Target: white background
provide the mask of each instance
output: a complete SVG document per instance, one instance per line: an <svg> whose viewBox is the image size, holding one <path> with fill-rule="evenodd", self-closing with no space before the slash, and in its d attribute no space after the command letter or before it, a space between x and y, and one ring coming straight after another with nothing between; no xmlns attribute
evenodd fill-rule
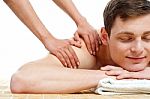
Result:
<svg viewBox="0 0 150 99"><path fill-rule="evenodd" d="M6 79L10 79L11 75L22 65L27 62L41 58L47 55L48 51L47 51L39 40L34 36L32 32L30 32L28 28L23 24L22 23L2 0L0 0L0 52L0 78ZM76 30L76 26L75 24L70 17L54 4L54 2L50 0L30 0L31 3L36 12L44 24L51 33L57 38L63 39L72 37L74 33ZM103 25L103 15L102 15L104 8L109 0L73 0L74 3L79 11L88 21L95 29L100 29Z"/></svg>

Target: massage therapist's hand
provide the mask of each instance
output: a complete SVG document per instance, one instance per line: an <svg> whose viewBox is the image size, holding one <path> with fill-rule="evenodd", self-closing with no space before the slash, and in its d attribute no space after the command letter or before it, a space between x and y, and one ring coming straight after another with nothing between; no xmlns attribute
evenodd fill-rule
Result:
<svg viewBox="0 0 150 99"><path fill-rule="evenodd" d="M66 40L61 40L54 38L52 39L46 39L44 42L45 47L49 52L57 57L65 67L73 68L77 68L79 64L79 62L78 58L76 54L72 48L71 45L73 45L77 47L81 47L81 45L75 41L73 40L68 40L64 39Z"/></svg>
<svg viewBox="0 0 150 99"><path fill-rule="evenodd" d="M83 38L84 41L90 54L95 55L96 51L98 51L100 39L98 34L96 30L85 20L81 22L76 26L78 27L77 30L74 35L74 39L77 41L81 42L80 39L80 37Z"/></svg>
<svg viewBox="0 0 150 99"><path fill-rule="evenodd" d="M120 80L123 79L150 79L150 74L149 76L150 71L150 67L147 67L143 70L135 72L131 72L123 69L124 68L113 66L109 66L111 65L103 67L100 69L106 71L106 73L105 71L106 75L112 76L116 76L116 79Z"/></svg>

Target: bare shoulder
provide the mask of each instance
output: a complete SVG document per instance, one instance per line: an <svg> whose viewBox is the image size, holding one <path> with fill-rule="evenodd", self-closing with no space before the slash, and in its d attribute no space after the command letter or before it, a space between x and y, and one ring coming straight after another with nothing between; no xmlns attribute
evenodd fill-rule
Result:
<svg viewBox="0 0 150 99"><path fill-rule="evenodd" d="M73 46L73 48L77 55L79 59L80 63L79 69L80 68L84 68L91 69L95 68L96 64L96 57L92 55L88 52L87 48L83 40L82 39L82 44L81 42L82 46L83 47L79 48Z"/></svg>

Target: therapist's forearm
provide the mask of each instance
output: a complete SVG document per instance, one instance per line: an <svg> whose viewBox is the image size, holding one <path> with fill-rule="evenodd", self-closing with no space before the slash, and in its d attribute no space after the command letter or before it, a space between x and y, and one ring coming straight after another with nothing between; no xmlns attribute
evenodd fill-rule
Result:
<svg viewBox="0 0 150 99"><path fill-rule="evenodd" d="M86 21L85 17L84 17L81 15L72 1L73 0L53 0L55 3L56 4L64 11L73 19L76 24L76 25L81 24L81 23Z"/></svg>
<svg viewBox="0 0 150 99"><path fill-rule="evenodd" d="M4 0L4 1L11 9L22 22L34 33L35 36L39 38L39 40L43 42L43 40L47 38L47 37L52 38L54 38L48 31L42 23L35 12L30 3L29 0Z"/></svg>

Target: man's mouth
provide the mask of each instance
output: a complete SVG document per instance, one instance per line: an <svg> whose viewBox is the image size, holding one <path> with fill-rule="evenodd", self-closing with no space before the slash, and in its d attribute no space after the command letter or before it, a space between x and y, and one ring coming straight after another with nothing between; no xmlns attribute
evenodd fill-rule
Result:
<svg viewBox="0 0 150 99"><path fill-rule="evenodd" d="M146 56L138 57L134 57L126 56L126 58L133 59L142 59L146 58Z"/></svg>
<svg viewBox="0 0 150 99"><path fill-rule="evenodd" d="M126 58L137 63L142 62L146 57L147 56L137 57L133 57L127 56Z"/></svg>

